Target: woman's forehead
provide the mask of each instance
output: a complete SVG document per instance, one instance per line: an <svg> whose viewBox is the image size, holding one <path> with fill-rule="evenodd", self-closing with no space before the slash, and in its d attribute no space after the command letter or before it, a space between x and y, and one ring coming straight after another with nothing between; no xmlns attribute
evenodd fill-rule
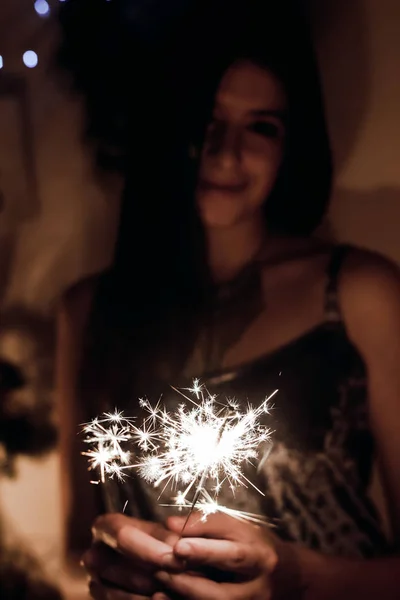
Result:
<svg viewBox="0 0 400 600"><path fill-rule="evenodd" d="M282 85L278 78L270 71L251 62L242 60L235 63L229 67L223 76L216 95L216 105L231 110L240 110L244 112L257 112L265 110L284 110L286 107L286 95Z"/></svg>

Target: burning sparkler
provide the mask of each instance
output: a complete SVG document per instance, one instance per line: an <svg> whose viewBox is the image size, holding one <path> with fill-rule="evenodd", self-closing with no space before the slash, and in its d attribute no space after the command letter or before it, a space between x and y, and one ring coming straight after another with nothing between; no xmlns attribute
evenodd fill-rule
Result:
<svg viewBox="0 0 400 600"><path fill-rule="evenodd" d="M224 484L228 484L233 496L238 486L252 486L258 493L263 494L244 474L244 465L255 460L262 445L270 441L270 430L260 423L261 416L269 411L269 401L276 392L272 393L257 409L248 404L246 411L240 410L239 404L231 399L223 403L213 396L195 380L192 388L188 390L195 396L196 401L180 392L189 404L180 404L176 413L170 413L163 409L155 412L147 400L141 400L141 407L149 413L154 425L153 442L160 447L139 461L139 471L142 477L157 488L163 485L160 496L169 485L176 489L180 486L184 487L175 498L175 506L190 508L188 518L196 506L204 514L218 510L218 496Z"/></svg>
<svg viewBox="0 0 400 600"><path fill-rule="evenodd" d="M186 401L181 403L175 411L169 412L159 403L154 408L148 400L140 400L140 406L147 413L140 427L134 426L132 420L123 417L122 413L106 414L102 420L97 419L85 426L86 442L92 445L91 451L84 453L90 458L91 468L99 468L102 482L106 476L123 478L128 469L136 468L142 478L157 488L161 488L159 500L168 487L175 489L177 494L174 500L176 507L189 508L188 518L196 506L205 516L218 510L247 520L260 521L259 516L226 508L218 503L218 497L224 485L228 485L233 496L238 486L252 486L258 493L263 494L244 474L244 465L256 460L261 446L270 441L270 430L261 423L261 417L269 411L272 394L256 409L249 405L244 411L235 400L220 401L195 380L193 387L187 390L192 393L194 399L177 390ZM125 450L127 443L136 446L138 451L134 452Z"/></svg>
<svg viewBox="0 0 400 600"><path fill-rule="evenodd" d="M114 413L104 413L101 418L96 418L89 423L84 424L82 430L85 435L84 442L90 446L90 450L81 453L89 458L89 470L93 470L98 469L100 473L100 479L91 483L105 483L106 475L122 480L124 476L124 472L121 467L130 464L131 456L131 452L123 449L133 437L134 428L132 419L124 417L123 413L116 410Z"/></svg>
<svg viewBox="0 0 400 600"><path fill-rule="evenodd" d="M208 515L220 512L242 521L249 521L256 524L265 525L267 521L266 517L258 514L239 510L227 507L219 503L216 499L212 497L210 493L205 490L201 490L200 497L196 505L196 509L202 514L201 520L203 521L207 520ZM189 509L189 514L185 521L182 531L182 533L193 511L193 503L187 502L180 492L175 499L175 504L168 504L162 505L167 507L178 506L181 508Z"/></svg>

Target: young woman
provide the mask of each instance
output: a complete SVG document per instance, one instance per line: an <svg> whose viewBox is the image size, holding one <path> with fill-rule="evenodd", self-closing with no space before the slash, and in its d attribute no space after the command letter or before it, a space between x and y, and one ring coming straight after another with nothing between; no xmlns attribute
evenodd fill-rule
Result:
<svg viewBox="0 0 400 600"><path fill-rule="evenodd" d="M247 16L243 10L224 33L216 27L223 50L217 55L210 35L202 57L212 80L221 72L213 99L212 114L200 143L197 126L189 129L192 143L187 149L195 167L196 183L193 201L182 187L171 192L163 177L165 194L146 205L142 197L132 197L127 186L114 265L103 277L79 285L67 295L60 313L59 390L71 424L83 419L83 400L92 416L111 404L134 411L135 399L144 394L155 399L171 385L183 386L197 376L213 391L257 402L278 387L273 414L273 448L257 473L264 496L259 506L275 527L267 531L217 515L200 524L197 519L184 532L191 539L178 541L182 521L160 515L155 496L146 490L131 500L137 503L137 518L120 515L101 516L95 523L93 547L85 556L93 598L119 600L174 597L203 600L293 597L312 599L398 597L400 559L393 556L393 545L386 539L369 493L374 458L379 458L395 541L400 534L400 409L400 277L396 267L378 255L358 249L324 243L312 235L324 214L330 190L330 157L315 66L309 47L293 25L287 38L264 26L249 9ZM78 362L84 348L80 402L76 401ZM235 505L249 508L251 496L240 493ZM66 448L68 428L61 431ZM88 343L82 347L82 330Z"/></svg>

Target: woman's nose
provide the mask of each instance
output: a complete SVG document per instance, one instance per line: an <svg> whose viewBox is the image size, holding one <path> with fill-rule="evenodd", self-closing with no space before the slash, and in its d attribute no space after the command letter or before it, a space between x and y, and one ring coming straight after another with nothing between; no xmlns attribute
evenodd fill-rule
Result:
<svg viewBox="0 0 400 600"><path fill-rule="evenodd" d="M234 167L240 162L241 156L241 138L240 133L236 128L227 126L221 126L214 131L209 143L208 153L218 162L219 166L226 169Z"/></svg>

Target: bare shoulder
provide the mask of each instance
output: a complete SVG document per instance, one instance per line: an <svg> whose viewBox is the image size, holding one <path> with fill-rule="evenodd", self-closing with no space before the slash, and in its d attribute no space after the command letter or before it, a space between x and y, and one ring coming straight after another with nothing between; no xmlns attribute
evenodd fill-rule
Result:
<svg viewBox="0 0 400 600"><path fill-rule="evenodd" d="M371 251L355 248L347 256L341 275L340 298L345 323L350 337L360 350L368 353L369 348L376 350L378 345L390 345L396 342L395 336L400 332L400 270L395 263L379 254Z"/></svg>

